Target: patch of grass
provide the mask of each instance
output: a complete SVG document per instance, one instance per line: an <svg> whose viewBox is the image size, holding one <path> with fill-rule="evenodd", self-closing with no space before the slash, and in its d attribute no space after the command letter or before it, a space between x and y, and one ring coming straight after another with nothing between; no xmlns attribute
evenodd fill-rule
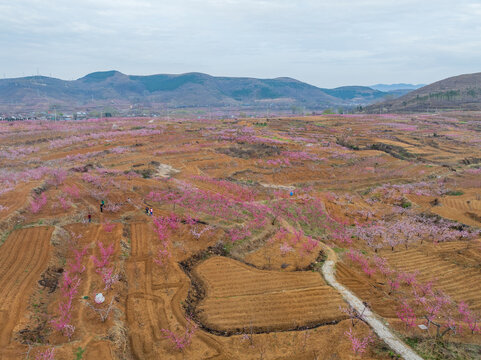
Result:
<svg viewBox="0 0 481 360"><path fill-rule="evenodd" d="M369 194L372 190L372 188L368 188L360 192L361 195L365 196Z"/></svg>
<svg viewBox="0 0 481 360"><path fill-rule="evenodd" d="M404 339L407 344L408 344L426 360L453 360L476 359L481 359L481 345L456 343L441 339L437 339L416 337L409 337Z"/></svg>
<svg viewBox="0 0 481 360"><path fill-rule="evenodd" d="M17 230L22 229L23 225L19 223L18 223L14 225L13 230Z"/></svg>
<svg viewBox="0 0 481 360"><path fill-rule="evenodd" d="M373 352L379 355L386 356L386 355L389 356L390 359L401 359L401 357L390 349L384 342L380 341L378 342L377 342L373 349Z"/></svg>
<svg viewBox="0 0 481 360"><path fill-rule="evenodd" d="M75 359L77 360L81 360L86 349L81 347L79 347L75 350L74 351Z"/></svg>
<svg viewBox="0 0 481 360"><path fill-rule="evenodd" d="M266 136L263 138L271 139L279 141L288 143L292 141L288 139L284 139L277 136Z"/></svg>
<svg viewBox="0 0 481 360"><path fill-rule="evenodd" d="M11 231L6 231L8 232L3 233L1 237L0 238L0 246L4 244L4 243L8 237L10 235Z"/></svg>
<svg viewBox="0 0 481 360"><path fill-rule="evenodd" d="M410 208L412 205L412 203L408 201L404 200L401 204L401 207L404 208Z"/></svg>
<svg viewBox="0 0 481 360"><path fill-rule="evenodd" d="M410 347L415 348L416 346L419 342L420 338L414 337L412 338L405 338L406 345L407 343Z"/></svg>
<svg viewBox="0 0 481 360"><path fill-rule="evenodd" d="M156 171L150 168L145 169L139 170L137 169L133 171L140 175L145 179L148 179L152 177L152 176L155 172Z"/></svg>
<svg viewBox="0 0 481 360"><path fill-rule="evenodd" d="M230 253L232 249L234 244L230 242L225 242L223 245L224 251L227 253L225 254L230 254Z"/></svg>
<svg viewBox="0 0 481 360"><path fill-rule="evenodd" d="M464 192L460 190L451 190L446 193L446 195L453 196L459 196L464 194Z"/></svg>
<svg viewBox="0 0 481 360"><path fill-rule="evenodd" d="M344 253L345 251L346 253L346 249L345 249L341 247L334 247L333 249L335 253L340 254Z"/></svg>

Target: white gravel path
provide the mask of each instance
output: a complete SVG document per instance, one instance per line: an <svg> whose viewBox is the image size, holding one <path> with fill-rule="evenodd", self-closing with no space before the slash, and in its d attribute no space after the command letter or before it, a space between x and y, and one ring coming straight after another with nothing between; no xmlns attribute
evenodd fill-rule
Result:
<svg viewBox="0 0 481 360"><path fill-rule="evenodd" d="M408 346L389 330L389 328L380 321L377 315L368 309L363 310L365 307L362 301L347 289L337 282L335 278L335 268L334 270L335 262L332 260L326 260L322 268L322 273L328 284L330 285L340 292L343 297L359 314L363 313L362 319L367 322L374 331L388 346L405 360L424 360L418 355Z"/></svg>
<svg viewBox="0 0 481 360"><path fill-rule="evenodd" d="M326 282L337 290L341 294L345 301L349 303L359 314L362 314L362 318L373 330L390 348L404 359L407 360L424 360L390 330L381 320L382 318L375 314L370 309L366 309L362 301L345 287L338 283L335 277L335 265L338 260L337 256L333 249L323 242L319 242L319 243L325 251L327 258L321 270ZM283 219L280 219L281 224L287 229L294 229L288 222Z"/></svg>

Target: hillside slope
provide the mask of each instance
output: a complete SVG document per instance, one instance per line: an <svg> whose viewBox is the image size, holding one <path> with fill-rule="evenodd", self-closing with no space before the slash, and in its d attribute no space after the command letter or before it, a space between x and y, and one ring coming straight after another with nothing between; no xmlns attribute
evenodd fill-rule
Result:
<svg viewBox="0 0 481 360"><path fill-rule="evenodd" d="M404 112L420 112L442 110L481 110L481 73L475 73L473 74L466 74L448 78L423 87L398 98L386 101L366 107L367 112Z"/></svg>
<svg viewBox="0 0 481 360"><path fill-rule="evenodd" d="M106 107L125 108L134 105L152 109L196 107L213 107L290 108L295 106L313 109L324 109L330 107L346 107L369 104L390 94L366 87L343 87L335 89L324 89L290 78L261 79L253 78L216 77L200 73L189 73L176 75L164 74L145 76L126 75L116 71L94 72L72 82L48 77L38 76L10 79L0 79L0 111L25 110L45 110L54 107L66 110Z"/></svg>
<svg viewBox="0 0 481 360"><path fill-rule="evenodd" d="M373 89L378 90L385 92L400 90L414 90L427 85L425 84L412 84L402 83L398 83L396 84L380 84L370 85L369 87Z"/></svg>

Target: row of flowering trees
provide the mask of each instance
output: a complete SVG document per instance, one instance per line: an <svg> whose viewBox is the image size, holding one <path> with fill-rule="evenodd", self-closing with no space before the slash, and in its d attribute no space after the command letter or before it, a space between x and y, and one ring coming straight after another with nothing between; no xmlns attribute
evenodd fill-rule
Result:
<svg viewBox="0 0 481 360"><path fill-rule="evenodd" d="M80 191L75 184L71 186L64 186L60 193L55 200L54 206L56 207L60 206L64 211L68 210L72 205L72 200L77 200L80 196ZM50 171L50 176L47 180L47 184L54 186L57 188L65 182L68 173L64 169L58 168ZM34 214L38 213L47 203L47 196L45 192L42 192L41 194L34 196L30 204L31 210Z"/></svg>
<svg viewBox="0 0 481 360"><path fill-rule="evenodd" d="M174 208L177 206L182 208L186 211L186 215L193 214L203 214L234 225L229 228L228 233L232 242L236 242L245 239L253 233L263 228L267 223L269 208L260 202L243 200L244 199L253 199L255 195L250 192L248 188L237 185L228 186L222 181L213 181L213 183L219 183L223 188L228 190L227 194L217 192L198 188L190 184L183 182L177 182L178 187L167 190L152 191L147 196L148 201L171 204ZM234 188L238 188L243 190L237 195L230 195Z"/></svg>
<svg viewBox="0 0 481 360"><path fill-rule="evenodd" d="M80 249L75 248L76 241L73 241L71 250L73 257L66 265L62 277L60 289L60 299L58 307L58 314L51 322L54 329L66 336L70 341L75 331L75 327L72 322L72 312L82 279L82 274L86 271L85 256L88 251L88 247L84 247ZM91 259L94 265L95 272L100 275L104 283L104 290L106 291L111 289L114 283L118 281L119 277L114 271L113 259L114 249L114 245L105 246L100 240L97 244L100 256L91 255ZM87 306L91 307L94 311L98 313L102 321L105 321L111 308L112 302L107 309L103 309L86 302ZM103 231L110 232L113 228L113 224L104 224Z"/></svg>
<svg viewBox="0 0 481 360"><path fill-rule="evenodd" d="M433 217L425 217L404 212L402 215L388 220L382 220L360 223L356 223L356 226L348 228L352 238L360 240L362 244L365 244L376 252L381 248L390 247L393 252L396 246L401 245L407 250L409 245L415 243L421 244L425 241L436 243L459 240L469 240L474 238L476 234L465 229L450 221Z"/></svg>
<svg viewBox="0 0 481 360"><path fill-rule="evenodd" d="M75 296L78 292L81 281L81 274L85 271L86 267L83 263L83 258L87 251L87 247L82 249L83 250L73 249L74 256L74 260L66 265L66 269L63 273L61 285L61 299L59 303L59 316L55 319L51 321L55 329L59 331L70 340L75 330L75 326L72 323L71 315Z"/></svg>
<svg viewBox="0 0 481 360"><path fill-rule="evenodd" d="M442 291L436 288L433 281L423 282L418 279L418 274L400 271L394 269L388 266L386 259L376 256L370 257L357 250L350 249L347 253L347 257L352 263L357 264L368 277L372 277L376 274L380 274L385 280L386 287L385 291L397 301L399 305L397 316L405 325L406 329L414 328L423 321L428 331L432 327L436 327L436 337L442 337L447 333L460 334L465 328L473 334L481 331L479 323L480 318L462 301L458 303Z"/></svg>
<svg viewBox="0 0 481 360"><path fill-rule="evenodd" d="M170 260L172 257L172 247L170 238L175 230L178 230L180 226L181 220L177 215L173 214L163 217L154 217L153 222L154 230L160 243L153 261L160 267L167 282L171 265ZM173 331L169 329L162 328L161 331L165 338L168 339L174 348L180 351L184 351L191 343L198 326L190 317L186 317L186 324L183 332L179 333ZM188 225L193 225L197 222L189 217L184 221Z"/></svg>
<svg viewBox="0 0 481 360"><path fill-rule="evenodd" d="M57 186L63 183L66 177L67 173L66 171L60 168L53 168L42 166L21 171L15 171L4 169L0 169L0 195L13 191L20 182L27 182L41 179L47 176L47 184Z"/></svg>
<svg viewBox="0 0 481 360"><path fill-rule="evenodd" d="M143 128L135 130L113 131L103 131L91 133L87 133L82 135L74 135L56 140L51 140L49 143L49 149L55 149L81 143L84 143L90 140L107 139L111 140L120 137L128 137L132 138L159 135L163 133L163 129Z"/></svg>

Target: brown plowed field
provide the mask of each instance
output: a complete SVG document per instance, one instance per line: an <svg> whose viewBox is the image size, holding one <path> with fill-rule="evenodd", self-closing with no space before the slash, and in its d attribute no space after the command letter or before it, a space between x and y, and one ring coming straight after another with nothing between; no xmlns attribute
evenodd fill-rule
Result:
<svg viewBox="0 0 481 360"><path fill-rule="evenodd" d="M352 345L345 333L351 328L361 340L371 332L363 321L354 326L340 307L348 307L335 290L327 285L321 275L324 256L336 261L336 278L404 336L427 336L416 327L407 329L397 315L403 301L413 302L411 287L403 282L397 291L389 292L388 277L381 274L373 256L386 257L389 266L406 272L420 271L419 280L425 282L437 278L437 287L457 301L467 301L478 320L481 315L481 144L479 140L481 113L300 116L264 119L233 119L137 118L41 122L0 122L0 189L16 187L0 197L0 359L26 359L27 343L33 343L30 360L44 349L55 347L55 360L71 360L77 348L86 349L82 359L268 360L354 360L362 357L352 354ZM62 329L55 329L51 320L60 318L59 304L63 303L62 278L66 270L75 269L75 251L86 250L75 275L82 281L73 297L69 323L76 328L70 340ZM183 335L191 315L198 328L184 350L175 349L165 332ZM447 346L470 347L479 352L479 333L444 336ZM154 230L155 216L165 219L165 266L154 261L164 246ZM395 241L420 224L424 227L412 232L408 250L400 243L391 252L389 230L396 229ZM393 358L379 343L368 346L363 358L381 360ZM101 271L91 257L101 257L99 242L114 249ZM29 202L43 193L48 201L34 215ZM354 254L361 254L375 272L369 277ZM85 302L99 310L114 306L105 322ZM454 241L432 245L434 234L445 234ZM93 298L102 291L107 302L93 305ZM154 209L154 217L145 215L145 205ZM477 358L473 356L445 356L441 359ZM113 285L104 284L111 269ZM370 241L371 230L375 231L377 244ZM313 249L308 236L320 243ZM165 164L179 171L170 173ZM100 213L100 200L107 204ZM460 314L452 314L460 322Z"/></svg>
<svg viewBox="0 0 481 360"><path fill-rule="evenodd" d="M27 200L30 194L30 192L39 182L31 182L29 183L24 183L19 185L13 190L7 193L0 196L0 204L8 209L0 212L0 220L4 219L10 215L24 206L28 206L30 204Z"/></svg>
<svg viewBox="0 0 481 360"><path fill-rule="evenodd" d="M40 275L46 269L50 255L50 238L53 231L53 227L33 227L14 231L8 238L4 245L0 248L0 299L3 299L0 303L1 324L0 331L0 348L9 345L11 340L13 330L21 318L27 306L27 302L28 298L33 291L34 286Z"/></svg>
<svg viewBox="0 0 481 360"><path fill-rule="evenodd" d="M383 254L394 267L406 272L412 272L419 271L418 279L422 282L426 282L435 279L436 287L444 291L453 298L457 300L466 302L473 310L477 311L481 310L481 278L481 271L462 267L452 262L440 259L436 256L430 255L419 251L415 249L394 253L387 252Z"/></svg>
<svg viewBox="0 0 481 360"><path fill-rule="evenodd" d="M206 299L200 305L203 323L209 327L219 331L235 331L240 332L252 326L260 331L293 329L299 327L310 327L340 320L345 316L338 310L343 303L340 295L327 285L318 273L306 272L296 272L290 273L260 270L250 267L232 259L221 257L213 257L199 265L194 271L205 284L207 291Z"/></svg>
<svg viewBox="0 0 481 360"><path fill-rule="evenodd" d="M452 196L446 197L441 200L441 206L432 207L432 212L446 218L461 222L468 225L480 227L481 225L481 200L477 200L473 195L465 195L461 196Z"/></svg>
<svg viewBox="0 0 481 360"><path fill-rule="evenodd" d="M355 271L354 271L344 264L340 262L336 264L336 277L340 283L360 298L366 301L371 308L378 314L386 318L396 318L396 311L397 307L396 303L385 294L380 287L373 284Z"/></svg>
<svg viewBox="0 0 481 360"><path fill-rule="evenodd" d="M481 269L481 239L473 240L468 243L466 242L457 241L442 243L437 244L432 250L431 254L436 255L445 260L460 264L462 264L466 267Z"/></svg>
<svg viewBox="0 0 481 360"><path fill-rule="evenodd" d="M172 350L161 329L174 329L185 325L179 300L185 299L187 289L189 285L187 278L179 269L173 269L167 278L160 274L158 268L152 260L152 253L147 250L154 242L151 225L144 223L132 223L131 228L132 242L132 257L126 262L126 273L129 286L126 304L126 318L128 322L129 340L133 357L137 359L158 359L166 356L170 359L182 359L183 355ZM202 334L195 340L193 345L195 352L188 352L189 359L203 359L207 358L222 359L222 351L219 345L209 334ZM167 312L174 315L168 318Z"/></svg>
<svg viewBox="0 0 481 360"><path fill-rule="evenodd" d="M152 249L154 242L153 232L151 228L150 224L142 223L133 223L131 226L132 239L131 242L131 254L132 258L142 258L146 256L150 256L154 254L156 250Z"/></svg>
<svg viewBox="0 0 481 360"><path fill-rule="evenodd" d="M408 198L419 206L425 211L429 211L442 217L463 223L464 224L476 227L481 227L481 189L467 189L463 195L459 196L453 196L433 197L409 195ZM431 204L436 197L439 202L435 207Z"/></svg>
<svg viewBox="0 0 481 360"><path fill-rule="evenodd" d="M158 359L163 350L166 346L166 341L163 337L160 329L168 327L168 322L165 315L164 304L162 298L140 293L136 294L129 294L126 305L127 319L129 323L129 335L133 354L136 359Z"/></svg>

